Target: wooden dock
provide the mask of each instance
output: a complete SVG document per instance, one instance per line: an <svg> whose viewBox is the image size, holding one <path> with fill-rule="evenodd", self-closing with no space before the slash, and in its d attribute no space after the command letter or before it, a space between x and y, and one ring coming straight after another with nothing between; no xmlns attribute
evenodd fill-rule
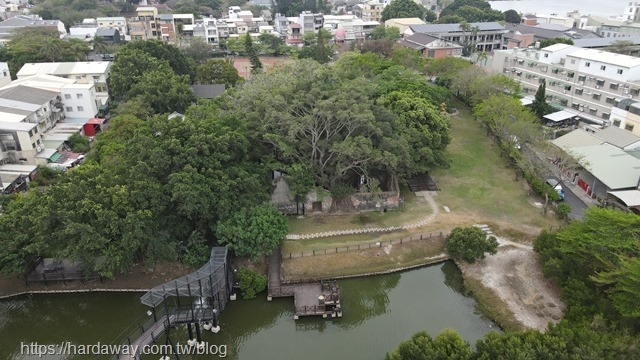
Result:
<svg viewBox="0 0 640 360"><path fill-rule="evenodd" d="M270 301L275 297L294 297L294 302L295 310L294 319L298 319L301 316L321 316L324 318L333 317L342 317L342 311L340 305L340 294L338 284L334 281L315 281L290 283L283 283L281 276L281 270L282 258L280 249L278 247L269 258L269 270L268 293L267 300Z"/></svg>

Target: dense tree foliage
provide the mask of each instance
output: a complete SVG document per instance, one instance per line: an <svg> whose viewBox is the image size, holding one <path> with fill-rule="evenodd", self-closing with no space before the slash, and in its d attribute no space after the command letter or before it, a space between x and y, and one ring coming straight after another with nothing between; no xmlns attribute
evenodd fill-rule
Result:
<svg viewBox="0 0 640 360"><path fill-rule="evenodd" d="M272 253L281 243L284 239L288 231L286 218L270 205L264 205L256 207L244 208L232 214L230 218L219 223L216 230L216 234L221 244L225 244L239 256L248 257L255 259Z"/></svg>
<svg viewBox="0 0 640 360"><path fill-rule="evenodd" d="M89 151L90 147L90 143L88 138L78 133L77 133L70 136L68 140L67 140L71 149L71 151L79 153L85 153Z"/></svg>
<svg viewBox="0 0 640 360"><path fill-rule="evenodd" d="M237 70L229 60L210 59L197 67L196 74L196 81L200 84L224 84L228 87L232 87L242 81L242 79L239 75Z"/></svg>
<svg viewBox="0 0 640 360"><path fill-rule="evenodd" d="M540 48L544 48L552 45L560 43L563 44L574 45L573 39L567 38L556 37L556 38L545 39L545 40L540 41Z"/></svg>
<svg viewBox="0 0 640 360"><path fill-rule="evenodd" d="M257 55L257 50L253 48L253 43L252 38L249 34L244 37L245 50L249 59L251 66L251 73L254 74L261 73L263 66Z"/></svg>
<svg viewBox="0 0 640 360"><path fill-rule="evenodd" d="M455 227L445 239L445 246L448 254L454 258L463 260L472 263L478 259L484 259L485 253L496 254L498 245L496 238L492 236L488 237L482 230L476 227Z"/></svg>
<svg viewBox="0 0 640 360"><path fill-rule="evenodd" d="M238 286L244 299L251 299L255 298L258 293L264 291L267 285L267 276L259 274L249 269L245 268L242 268L237 272Z"/></svg>
<svg viewBox="0 0 640 360"><path fill-rule="evenodd" d="M144 41L136 41L128 42L122 49L131 49L140 51L159 60L165 60L174 72L178 75L188 75L191 80L193 80L195 73L195 63L192 59L188 57L175 46L159 40L148 40Z"/></svg>
<svg viewBox="0 0 640 360"><path fill-rule="evenodd" d="M512 9L503 12L504 18L507 23L518 24L522 23L521 22L521 18L518 12Z"/></svg>
<svg viewBox="0 0 640 360"><path fill-rule="evenodd" d="M610 320L625 318L636 325L640 324L640 315L637 304L640 299L640 282L634 280L640 276L636 254L640 251L639 217L631 213L623 213L616 210L591 208L585 212L584 220L572 222L565 228L555 234L545 233L536 240L535 249L541 256L545 273L557 280L564 290L565 298L569 308L567 315L568 319L590 318L600 313Z"/></svg>
<svg viewBox="0 0 640 360"><path fill-rule="evenodd" d="M423 6L411 0L395 0L385 7L382 12L380 21L383 22L390 19L399 18L415 18L424 19L427 9Z"/></svg>
<svg viewBox="0 0 640 360"><path fill-rule="evenodd" d="M370 34L372 40L377 40L384 39L395 40L399 39L401 36L399 28L393 26L387 27L383 25L379 25L373 29Z"/></svg>
<svg viewBox="0 0 640 360"><path fill-rule="evenodd" d="M143 261L150 263L162 260L179 259L194 265L199 261L195 256L215 239L215 230L219 221L227 219L238 210L260 204L267 199L267 179L265 167L253 156L246 130L241 122L220 116L213 105L208 103L192 108L184 119L158 116L143 120L127 115L113 118L109 131L100 136L88 161L62 178L45 193L35 191L22 195L8 205L0 219L0 243L4 250L0 258L0 269L4 272L20 272L29 258L36 255L62 257L83 262L88 267L108 277L127 270L136 262Z"/></svg>
<svg viewBox="0 0 640 360"><path fill-rule="evenodd" d="M119 16L120 10L111 3L95 0L42 0L36 1L36 5L30 10L31 13L39 15L46 20L59 20L63 22L68 29L70 27L86 18L90 18L114 16Z"/></svg>
<svg viewBox="0 0 640 360"><path fill-rule="evenodd" d="M320 29L315 33L308 33L304 35L303 41L303 45L298 54L298 57L302 59L312 59L322 64L327 63L331 60L333 54L332 37L331 33L325 29Z"/></svg>
<svg viewBox="0 0 640 360"><path fill-rule="evenodd" d="M174 111L182 112L195 101L195 97L190 87L190 81L187 75L177 75L167 67L162 67L145 72L126 95L131 98L140 98L142 102L146 104L157 113L170 113Z"/></svg>
<svg viewBox="0 0 640 360"><path fill-rule="evenodd" d="M537 90L532 104L531 105L531 109L537 116L541 118L544 116L553 112L553 108L547 103L546 94L546 82L543 78Z"/></svg>
<svg viewBox="0 0 640 360"><path fill-rule="evenodd" d="M620 54L629 55L633 52L637 50L637 46L632 41L626 40L619 40L615 41L605 48L606 51Z"/></svg>
<svg viewBox="0 0 640 360"><path fill-rule="evenodd" d="M471 359L472 350L469 345L455 330L449 329L445 329L433 339L427 332L423 331L417 333L409 340L403 342L394 350L386 356L385 360L418 360L422 359L427 360L464 360Z"/></svg>
<svg viewBox="0 0 640 360"><path fill-rule="evenodd" d="M189 41L188 45L183 47L181 50L185 55L193 60L197 64L201 64L207 61L211 56L213 50L213 46L205 41L203 38L197 37L192 37Z"/></svg>
<svg viewBox="0 0 640 360"><path fill-rule="evenodd" d="M85 59L90 50L86 43L77 39L65 40L61 40L57 30L41 27L27 27L17 30L15 35L11 39L5 46L6 50L2 60L8 62L11 74L15 76L25 63L50 62L81 61Z"/></svg>
<svg viewBox="0 0 640 360"><path fill-rule="evenodd" d="M438 97L438 91L430 91L430 86L416 74L410 73L398 66L381 71L386 61L372 54L355 54L342 57L332 68L310 61L300 61L261 77L243 86L236 101L245 105L242 109L234 108L229 110L247 119L256 138L265 146L265 150L287 166L300 162L312 172L318 185L328 190L354 176L367 175L383 170L395 172L403 176L432 167L443 166L446 162L442 151L449 141L449 127L443 115L433 105L431 95ZM363 77L360 65L367 61L374 70L369 73L371 78ZM393 113L394 108L398 113L411 109L411 113L403 114L402 120ZM390 95L377 101L375 100L386 93ZM405 89L408 93L391 93ZM412 156L411 151L417 151L420 155Z"/></svg>

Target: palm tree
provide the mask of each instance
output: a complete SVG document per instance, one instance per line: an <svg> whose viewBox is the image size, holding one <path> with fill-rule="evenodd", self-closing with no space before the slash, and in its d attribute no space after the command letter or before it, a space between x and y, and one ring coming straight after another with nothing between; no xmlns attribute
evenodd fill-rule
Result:
<svg viewBox="0 0 640 360"><path fill-rule="evenodd" d="M46 38L43 42L38 52L38 53L42 58L43 61L47 61L56 62L56 60L60 60L63 56L61 46L61 42L59 39L51 38Z"/></svg>
<svg viewBox="0 0 640 360"><path fill-rule="evenodd" d="M482 65L486 66L488 59L488 54L484 51L482 51L477 54L476 61L478 63L484 62L484 64Z"/></svg>

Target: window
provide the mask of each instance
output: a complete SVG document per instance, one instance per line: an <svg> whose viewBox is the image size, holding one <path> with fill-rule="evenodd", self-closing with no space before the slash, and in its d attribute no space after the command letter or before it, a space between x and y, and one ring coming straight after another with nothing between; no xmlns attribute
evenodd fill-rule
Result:
<svg viewBox="0 0 640 360"><path fill-rule="evenodd" d="M572 108L578 110L581 105L578 103L573 103L573 101L571 106Z"/></svg>
<svg viewBox="0 0 640 360"><path fill-rule="evenodd" d="M560 105L563 106L567 106L568 102L568 100L566 99L560 99Z"/></svg>
<svg viewBox="0 0 640 360"><path fill-rule="evenodd" d="M69 106L65 107L65 108L67 112L72 112L73 110L73 108Z"/></svg>
<svg viewBox="0 0 640 360"><path fill-rule="evenodd" d="M548 58L549 56L548 52L547 54L546 52L544 55L545 58Z"/></svg>
<svg viewBox="0 0 640 360"><path fill-rule="evenodd" d="M99 81L99 76L93 76L93 80L95 81Z"/></svg>
<svg viewBox="0 0 640 360"><path fill-rule="evenodd" d="M83 106L77 106L77 110L80 111L84 111Z"/></svg>
<svg viewBox="0 0 640 360"><path fill-rule="evenodd" d="M601 96L601 94L593 94L592 98L595 100L600 100Z"/></svg>
<svg viewBox="0 0 640 360"><path fill-rule="evenodd" d="M598 79L596 81L596 85L601 86L603 86L605 82L604 80Z"/></svg>
<svg viewBox="0 0 640 360"><path fill-rule="evenodd" d="M69 94L64 94L65 99L71 99L71 95Z"/></svg>
<svg viewBox="0 0 640 360"><path fill-rule="evenodd" d="M76 94L77 99L82 99L83 98L83 94L77 93L79 94Z"/></svg>
<svg viewBox="0 0 640 360"><path fill-rule="evenodd" d="M619 86L619 84L617 83L610 83L610 89L614 90L618 90Z"/></svg>
<svg viewBox="0 0 640 360"><path fill-rule="evenodd" d="M596 115L597 113L597 109L591 108L590 110L589 108L589 113L592 115Z"/></svg>
<svg viewBox="0 0 640 360"><path fill-rule="evenodd" d="M606 99L606 103L610 104L614 104L615 102L613 97L607 97Z"/></svg>
<svg viewBox="0 0 640 360"><path fill-rule="evenodd" d="M33 130L30 130L28 133L30 138L31 137L34 135Z"/></svg>
<svg viewBox="0 0 640 360"><path fill-rule="evenodd" d="M575 59L571 59L570 62L571 64L575 64Z"/></svg>
<svg viewBox="0 0 640 360"><path fill-rule="evenodd" d="M629 124L625 124L625 130L629 131L633 131L634 127L634 125Z"/></svg>
<svg viewBox="0 0 640 360"><path fill-rule="evenodd" d="M570 91L572 89L571 85L565 85L564 88L565 91Z"/></svg>
<svg viewBox="0 0 640 360"><path fill-rule="evenodd" d="M586 80L586 76L582 75L580 76L578 76L578 81L580 81L584 82Z"/></svg>
<svg viewBox="0 0 640 360"><path fill-rule="evenodd" d="M605 65L601 65L600 68L600 70L604 71L605 69L606 71L606 66Z"/></svg>
<svg viewBox="0 0 640 360"><path fill-rule="evenodd" d="M610 117L610 113L602 113L601 117L606 120L608 120Z"/></svg>
<svg viewBox="0 0 640 360"><path fill-rule="evenodd" d="M632 89L634 88L630 89L630 94L634 96L636 96L640 95L640 90L638 89Z"/></svg>
<svg viewBox="0 0 640 360"><path fill-rule="evenodd" d="M586 62L585 65L586 67L590 67L590 62Z"/></svg>
<svg viewBox="0 0 640 360"><path fill-rule="evenodd" d="M575 74L574 72L570 72L566 75L570 78L573 78Z"/></svg>
<svg viewBox="0 0 640 360"><path fill-rule="evenodd" d="M617 74L621 74L619 75L623 74L623 70L622 69L618 69L617 72Z"/></svg>
<svg viewBox="0 0 640 360"><path fill-rule="evenodd" d="M616 119L613 121L613 125L617 127L620 127L621 121L622 120Z"/></svg>
<svg viewBox="0 0 640 360"><path fill-rule="evenodd" d="M576 95L582 95L583 93L583 89L576 89L575 92Z"/></svg>
<svg viewBox="0 0 640 360"><path fill-rule="evenodd" d="M76 76L74 77L78 80L82 79L82 76Z"/></svg>
<svg viewBox="0 0 640 360"><path fill-rule="evenodd" d="M34 143L32 143L32 148L36 148L36 144Z"/></svg>

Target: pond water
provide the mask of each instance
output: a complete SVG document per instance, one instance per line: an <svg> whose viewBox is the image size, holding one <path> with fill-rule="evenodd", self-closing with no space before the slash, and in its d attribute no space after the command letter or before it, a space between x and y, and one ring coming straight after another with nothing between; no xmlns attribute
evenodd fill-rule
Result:
<svg viewBox="0 0 640 360"><path fill-rule="evenodd" d="M268 303L262 293L257 299L232 301L220 316L221 331L217 334L203 332L203 340L210 345L226 345L226 358L246 360L294 359L319 360L328 358L358 360L383 359L386 353L419 330L427 330L432 336L446 328L453 328L472 344L491 330L497 330L496 326L477 312L475 299L463 295L461 274L454 263L447 263L400 273L339 281L342 295L343 317L339 319L305 318L293 321L293 298L280 298ZM145 314L148 308L139 303L140 294L128 293L85 293L79 294L33 295L0 302L0 359L34 359L38 357L21 353L21 344L53 345L68 341L74 344L109 344ZM171 337L174 342L186 343L187 338L185 326L172 331ZM54 355L44 355L42 359L89 359L109 357ZM143 359L158 359L161 355L149 355ZM219 357L214 355L196 357L211 359Z"/></svg>

